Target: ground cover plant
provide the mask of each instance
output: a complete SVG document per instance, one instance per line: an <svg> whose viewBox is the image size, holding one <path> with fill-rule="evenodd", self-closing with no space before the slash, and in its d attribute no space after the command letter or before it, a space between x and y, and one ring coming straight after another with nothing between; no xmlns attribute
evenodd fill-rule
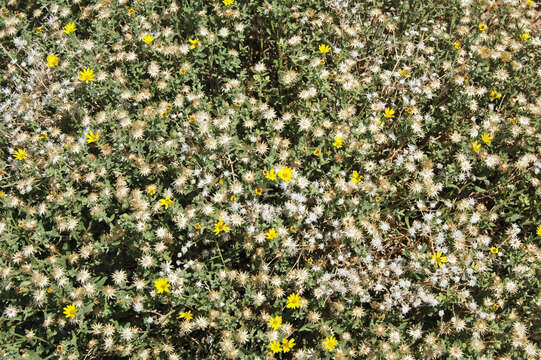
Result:
<svg viewBox="0 0 541 360"><path fill-rule="evenodd" d="M535 0L476 1L472 0L345 1L297 0L0 0L0 359L338 359L541 359L541 250L541 127L539 5Z"/></svg>

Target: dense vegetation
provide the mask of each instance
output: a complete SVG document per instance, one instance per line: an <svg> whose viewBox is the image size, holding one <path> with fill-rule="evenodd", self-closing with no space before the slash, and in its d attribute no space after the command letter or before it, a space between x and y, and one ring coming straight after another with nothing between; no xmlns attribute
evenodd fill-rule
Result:
<svg viewBox="0 0 541 360"><path fill-rule="evenodd" d="M240 0L0 0L0 359L338 359L540 359L541 255L541 127L539 5L533 0L473 1L410 0L406 1Z"/></svg>

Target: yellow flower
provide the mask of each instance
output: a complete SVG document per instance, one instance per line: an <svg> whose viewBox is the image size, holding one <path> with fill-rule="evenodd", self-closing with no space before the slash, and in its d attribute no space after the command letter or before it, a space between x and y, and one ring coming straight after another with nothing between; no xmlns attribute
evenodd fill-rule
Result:
<svg viewBox="0 0 541 360"><path fill-rule="evenodd" d="M460 42L456 41L452 44L454 44L454 46L457 50L461 49L461 45Z"/></svg>
<svg viewBox="0 0 541 360"><path fill-rule="evenodd" d="M195 39L189 39L189 41L192 45L191 44L190 49L194 49L199 44L199 40L197 38Z"/></svg>
<svg viewBox="0 0 541 360"><path fill-rule="evenodd" d="M330 46L324 44L320 44L319 47L320 54L321 53L328 53L330 50L331 49Z"/></svg>
<svg viewBox="0 0 541 360"><path fill-rule="evenodd" d="M395 110L391 108L386 107L384 111L384 117L387 118L393 118L394 116Z"/></svg>
<svg viewBox="0 0 541 360"><path fill-rule="evenodd" d="M57 56L54 54L52 54L47 57L48 67L54 67L58 65L59 64L59 60Z"/></svg>
<svg viewBox="0 0 541 360"><path fill-rule="evenodd" d="M74 22L73 22L66 24L64 27L64 33L69 34L76 31L76 27Z"/></svg>
<svg viewBox="0 0 541 360"><path fill-rule="evenodd" d="M36 27L36 33L41 34L42 32L42 27Z"/></svg>
<svg viewBox="0 0 541 360"><path fill-rule="evenodd" d="M282 342L283 352L285 353L289 351L295 344L295 342L294 338L289 339L284 338L283 340L282 338Z"/></svg>
<svg viewBox="0 0 541 360"><path fill-rule="evenodd" d="M274 353L278 353L282 351L280 344L278 341L272 341L268 346L269 349Z"/></svg>
<svg viewBox="0 0 541 360"><path fill-rule="evenodd" d="M406 69L400 69L400 71L399 71L401 75L405 77L409 77L411 73L411 71Z"/></svg>
<svg viewBox="0 0 541 360"><path fill-rule="evenodd" d="M73 302L72 304L65 307L64 308L64 313L66 318L70 318L70 317L74 318L78 310L77 309L75 304Z"/></svg>
<svg viewBox="0 0 541 360"><path fill-rule="evenodd" d="M353 176L351 180L354 184L355 183L361 182L359 181L364 177L360 175L359 174L357 171L353 171Z"/></svg>
<svg viewBox="0 0 541 360"><path fill-rule="evenodd" d="M185 319L186 322L189 322L193 317L191 311L187 311L189 312L180 312L179 316L178 317L180 320L181 318Z"/></svg>
<svg viewBox="0 0 541 360"><path fill-rule="evenodd" d="M481 146L481 144L480 144L476 141L475 140L472 144L473 150L477 153L478 153Z"/></svg>
<svg viewBox="0 0 541 360"><path fill-rule="evenodd" d="M268 171L264 170L265 175L267 179L269 179L273 181L276 180L277 175L276 174L274 168L272 168Z"/></svg>
<svg viewBox="0 0 541 360"><path fill-rule="evenodd" d="M273 317L271 315L268 325L274 329L275 331L278 327L279 329L282 325L282 317L280 316Z"/></svg>
<svg viewBox="0 0 541 360"><path fill-rule="evenodd" d="M87 137L87 143L90 143L98 141L100 135L98 130L94 135L94 132L91 130L89 130L88 134L84 135Z"/></svg>
<svg viewBox="0 0 541 360"><path fill-rule="evenodd" d="M491 90L490 95L490 100L493 101L496 99L497 99L501 98L502 94L495 90Z"/></svg>
<svg viewBox="0 0 541 360"><path fill-rule="evenodd" d="M93 69L87 68L80 72L80 76L79 79L80 81L84 81L88 84L89 81L94 81L94 74Z"/></svg>
<svg viewBox="0 0 541 360"><path fill-rule="evenodd" d="M261 187L257 187L255 190L256 195L261 195L263 190Z"/></svg>
<svg viewBox="0 0 541 360"><path fill-rule="evenodd" d="M272 240L278 237L278 235L274 228L272 228L266 232L267 238L268 239Z"/></svg>
<svg viewBox="0 0 541 360"><path fill-rule="evenodd" d="M14 153L14 158L18 160L25 160L27 157L26 153L26 149L22 149L18 148Z"/></svg>
<svg viewBox="0 0 541 360"><path fill-rule="evenodd" d="M491 246L490 251L492 254L497 254L499 251L500 250L496 247L492 247Z"/></svg>
<svg viewBox="0 0 541 360"><path fill-rule="evenodd" d="M538 225L536 232L537 235L540 236L541 236L541 225Z"/></svg>
<svg viewBox="0 0 541 360"><path fill-rule="evenodd" d="M228 6L233 4L234 2L234 0L223 0L224 5Z"/></svg>
<svg viewBox="0 0 541 360"><path fill-rule="evenodd" d="M292 178L292 168L288 167L281 167L277 174L282 180L286 181L286 183L290 183L289 182Z"/></svg>
<svg viewBox="0 0 541 360"><path fill-rule="evenodd" d="M228 231L231 229L226 225L225 225L222 218L219 218L219 222L215 224L214 223L215 228L214 231L217 236L221 231Z"/></svg>
<svg viewBox="0 0 541 360"><path fill-rule="evenodd" d="M156 193L156 189L155 185L152 184L147 186L146 190L148 194L153 195Z"/></svg>
<svg viewBox="0 0 541 360"><path fill-rule="evenodd" d="M286 307L289 308L299 308L301 304L301 299L299 295L295 293L293 293L288 297L287 301L288 300Z"/></svg>
<svg viewBox="0 0 541 360"><path fill-rule="evenodd" d="M154 38L152 35L148 35L144 36L143 40L146 44L150 45L153 42Z"/></svg>
<svg viewBox="0 0 541 360"><path fill-rule="evenodd" d="M163 205L167 210L170 204L171 206L174 202L170 199L170 195L169 195L165 198L160 199L160 205Z"/></svg>
<svg viewBox="0 0 541 360"><path fill-rule="evenodd" d="M326 338L323 342L323 344L327 350L332 351L338 344L338 342L334 336L329 336L331 337L326 337Z"/></svg>
<svg viewBox="0 0 541 360"><path fill-rule="evenodd" d="M442 256L442 252L434 252L432 256L432 258L435 264L441 268L443 266L442 264L447 262L447 258L446 256Z"/></svg>
<svg viewBox="0 0 541 360"><path fill-rule="evenodd" d="M335 138L335 142L333 143L333 147L334 146L339 149L340 148L342 147L342 138L340 136L336 136Z"/></svg>
<svg viewBox="0 0 541 360"><path fill-rule="evenodd" d="M484 143L489 144L491 143L492 137L491 135L487 133L483 133L482 137L481 138Z"/></svg>
<svg viewBox="0 0 541 360"><path fill-rule="evenodd" d="M315 151L314 149L313 155L318 156L320 156L321 152L321 151L320 149L316 149Z"/></svg>
<svg viewBox="0 0 541 360"><path fill-rule="evenodd" d="M521 40L523 41L527 41L530 37L530 34L528 33L523 33L521 36Z"/></svg>
<svg viewBox="0 0 541 360"><path fill-rule="evenodd" d="M166 278L159 278L153 282L157 290L158 294L165 292L170 293L169 287L170 285L168 281L168 280L167 276Z"/></svg>
<svg viewBox="0 0 541 360"><path fill-rule="evenodd" d="M483 23L479 25L479 30L483 32L486 31L487 27L486 24Z"/></svg>
<svg viewBox="0 0 541 360"><path fill-rule="evenodd" d="M135 10L132 8L131 7L128 11L128 15L130 15L130 16L134 14L135 14Z"/></svg>

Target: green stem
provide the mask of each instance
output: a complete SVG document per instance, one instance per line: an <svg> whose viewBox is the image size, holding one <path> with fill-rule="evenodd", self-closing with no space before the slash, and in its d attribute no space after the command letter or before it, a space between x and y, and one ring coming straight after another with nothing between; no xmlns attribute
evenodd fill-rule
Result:
<svg viewBox="0 0 541 360"><path fill-rule="evenodd" d="M36 339L42 341L51 345L53 344L44 339L36 336L34 336L33 339ZM30 340L25 336L21 335L17 333L13 333L13 335L15 335L26 340Z"/></svg>
<svg viewBox="0 0 541 360"><path fill-rule="evenodd" d="M225 261L224 261L221 250L219 246L218 240L216 240L216 243L220 258L224 266L225 268L226 266Z"/></svg>

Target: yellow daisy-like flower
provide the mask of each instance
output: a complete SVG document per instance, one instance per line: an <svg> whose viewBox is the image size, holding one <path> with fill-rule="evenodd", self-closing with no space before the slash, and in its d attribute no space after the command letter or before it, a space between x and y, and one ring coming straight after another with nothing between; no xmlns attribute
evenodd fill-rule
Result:
<svg viewBox="0 0 541 360"><path fill-rule="evenodd" d="M387 107L386 107L384 111L384 117L387 118L393 118L395 113L395 110L391 108Z"/></svg>
<svg viewBox="0 0 541 360"><path fill-rule="evenodd" d="M331 351L335 350L334 349L338 344L338 342L334 336L329 336L331 337L326 337L326 338L323 342L323 344L327 350Z"/></svg>
<svg viewBox="0 0 541 360"><path fill-rule="evenodd" d="M432 258L435 264L441 268L443 266L442 264L447 262L447 258L446 256L442 256L442 252L434 252L432 256Z"/></svg>
<svg viewBox="0 0 541 360"><path fill-rule="evenodd" d="M231 229L225 224L224 223L222 218L219 218L219 222L215 224L214 223L215 228L214 231L216 235L223 231L228 231Z"/></svg>
<svg viewBox="0 0 541 360"><path fill-rule="evenodd" d="M538 226L536 230L536 234L539 236L541 236L541 224L539 225Z"/></svg>
<svg viewBox="0 0 541 360"><path fill-rule="evenodd" d="M490 95L490 101L495 101L493 100L498 99L502 97L502 94L495 90L491 90Z"/></svg>
<svg viewBox="0 0 541 360"><path fill-rule="evenodd" d="M193 49L198 46L199 42L200 41L196 38L197 39L189 39L189 41L192 45L191 44L190 49Z"/></svg>
<svg viewBox="0 0 541 360"><path fill-rule="evenodd" d="M157 290L158 294L165 292L170 293L169 287L170 285L168 281L168 280L167 276L166 278L159 278L153 282Z"/></svg>
<svg viewBox="0 0 541 360"><path fill-rule="evenodd" d="M286 183L289 183L293 176L292 173L293 172L292 168L288 167L281 167L277 174L282 180L286 181Z"/></svg>
<svg viewBox="0 0 541 360"><path fill-rule="evenodd" d="M15 159L20 160L25 160L27 157L26 153L26 149L22 149L18 148L13 154Z"/></svg>
<svg viewBox="0 0 541 360"><path fill-rule="evenodd" d="M460 42L456 41L452 44L454 44L454 46L457 50L461 49L462 46Z"/></svg>
<svg viewBox="0 0 541 360"><path fill-rule="evenodd" d="M342 138L340 136L336 136L335 138L335 142L333 143L333 147L334 146L339 149L340 148L342 147Z"/></svg>
<svg viewBox="0 0 541 360"><path fill-rule="evenodd" d="M491 135L487 133L483 133L481 138L484 143L489 144L491 143L492 137Z"/></svg>
<svg viewBox="0 0 541 360"><path fill-rule="evenodd" d="M180 312L178 317L179 319L183 319L187 322L191 321L191 320L193 317L191 311L187 311L189 312Z"/></svg>
<svg viewBox="0 0 541 360"><path fill-rule="evenodd" d="M272 240L278 237L278 235L274 228L272 228L266 232L267 238L267 239Z"/></svg>
<svg viewBox="0 0 541 360"><path fill-rule="evenodd" d="M407 77L409 77L411 73L411 71L406 69L400 69L399 72L402 76Z"/></svg>
<svg viewBox="0 0 541 360"><path fill-rule="evenodd" d="M153 195L156 193L156 186L153 184L146 186L146 190L148 194Z"/></svg>
<svg viewBox="0 0 541 360"><path fill-rule="evenodd" d="M521 40L524 41L528 41L526 40L530 39L530 34L528 33L523 33L521 36Z"/></svg>
<svg viewBox="0 0 541 360"><path fill-rule="evenodd" d="M483 32L486 31L487 27L486 24L483 23L479 25L479 30Z"/></svg>
<svg viewBox="0 0 541 360"><path fill-rule="evenodd" d="M267 179L274 181L275 181L277 177L277 173L276 175L274 168L271 168L269 171L265 170L263 170L264 173Z"/></svg>
<svg viewBox="0 0 541 360"><path fill-rule="evenodd" d="M100 135L99 131L96 131L95 135L94 132L92 130L88 130L90 131L85 135L87 138L87 143L90 143L95 142L99 140Z"/></svg>
<svg viewBox="0 0 541 360"><path fill-rule="evenodd" d="M360 180L364 177L357 172L358 171L353 171L352 179L350 180L354 183L356 183L360 182Z"/></svg>
<svg viewBox="0 0 541 360"><path fill-rule="evenodd" d="M478 153L480 149L481 145L481 144L476 141L475 141L472 143L472 147L475 152Z"/></svg>
<svg viewBox="0 0 541 360"><path fill-rule="evenodd" d="M492 254L497 254L499 251L500 250L496 247L492 247L491 246L490 251Z"/></svg>
<svg viewBox="0 0 541 360"><path fill-rule="evenodd" d="M66 318L74 318L78 310L75 304L73 302L72 304L65 307L64 308L64 313Z"/></svg>
<svg viewBox="0 0 541 360"><path fill-rule="evenodd" d="M272 327L274 331L282 326L282 317L280 316L273 317L271 316L269 321L268 324L271 328Z"/></svg>
<svg viewBox="0 0 541 360"><path fill-rule="evenodd" d="M319 47L319 51L324 54L329 52L331 48L330 47L330 46L324 44L320 44Z"/></svg>
<svg viewBox="0 0 541 360"><path fill-rule="evenodd" d="M227 6L229 6L233 4L234 2L234 0L223 0L223 4Z"/></svg>
<svg viewBox="0 0 541 360"><path fill-rule="evenodd" d="M76 26L74 22L73 22L66 24L64 27L64 33L69 34L76 31Z"/></svg>
<svg viewBox="0 0 541 360"><path fill-rule="evenodd" d="M52 54L47 57L48 67L54 67L58 65L59 63L59 58L54 54Z"/></svg>
<svg viewBox="0 0 541 360"><path fill-rule="evenodd" d="M89 81L95 81L93 69L89 68L85 68L80 74L79 80L82 81L83 81L88 84Z"/></svg>
<svg viewBox="0 0 541 360"><path fill-rule="evenodd" d="M295 345L295 341L294 338L289 339L289 340L286 338L283 339L282 340L282 345L283 351L284 353L289 352L294 345Z"/></svg>
<svg viewBox="0 0 541 360"><path fill-rule="evenodd" d="M144 35L143 41L148 45L149 45L153 42L154 38L152 35L146 35L145 37Z"/></svg>
<svg viewBox="0 0 541 360"><path fill-rule="evenodd" d="M174 202L170 199L170 195L169 195L165 198L160 199L160 205L162 205L166 208L164 209L168 209L169 205L172 205Z"/></svg>
<svg viewBox="0 0 541 360"><path fill-rule="evenodd" d="M318 157L319 155L320 157L321 151L320 149L316 149L315 151L314 149L313 155Z"/></svg>
<svg viewBox="0 0 541 360"><path fill-rule="evenodd" d="M299 295L295 293L290 294L287 300L288 300L286 307L289 308L296 309L294 308L299 308L301 304L301 300L300 295Z"/></svg>
<svg viewBox="0 0 541 360"><path fill-rule="evenodd" d="M268 346L269 349L274 353L278 353L282 351L280 344L278 341L272 341Z"/></svg>

